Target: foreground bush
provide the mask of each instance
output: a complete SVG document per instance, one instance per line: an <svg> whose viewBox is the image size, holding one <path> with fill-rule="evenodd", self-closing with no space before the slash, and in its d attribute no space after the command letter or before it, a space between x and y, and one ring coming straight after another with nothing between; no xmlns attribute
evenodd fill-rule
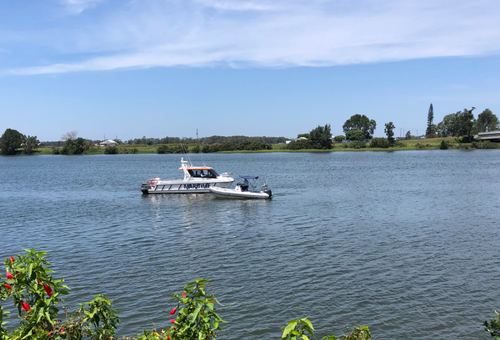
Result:
<svg viewBox="0 0 500 340"><path fill-rule="evenodd" d="M65 309L65 320L60 320L61 314L57 306L62 300L61 296L69 294L69 288L63 284L64 279L54 279L52 275L53 271L49 268L50 264L45 258L46 252L27 250L25 255L12 256L4 261L6 269L6 278L3 282L0 274L0 302L11 300L18 312L19 326L9 333L5 327L7 323L3 318L8 318L8 314L0 304L0 340L42 339L47 340L57 340L61 339L78 340L86 339L97 340L111 340L115 338L115 333L120 321L117 310L112 309L112 302L103 295L98 295L92 300L83 304L72 313ZM176 303L170 313L170 328L146 330L136 337L130 336L123 339L132 340L214 340L222 330L221 324L225 322L216 312L216 304L220 304L213 294L206 294L206 288L209 280L199 279L186 285L181 293L171 297ZM289 321L282 334L283 340L307 340L311 337L315 338L312 323L306 318ZM348 334L337 337L333 335L324 337L323 340L349 339L372 340L368 327L356 325L355 329Z"/></svg>
<svg viewBox="0 0 500 340"><path fill-rule="evenodd" d="M300 339L305 340L309 340L309 336L312 336L315 340L314 329L311 322L305 318L301 318L303 319L292 320L288 322L287 327L283 331L282 340L296 340ZM329 335L322 338L322 340L371 340L372 338L371 334L367 326L362 326L356 325L356 327L353 331L346 335L345 334L339 337L333 335ZM350 327L347 327L348 332Z"/></svg>
<svg viewBox="0 0 500 340"><path fill-rule="evenodd" d="M11 299L18 312L19 326L10 333L6 331L4 318L9 316L0 305L0 340L15 339L81 339L85 337L91 339L113 339L119 320L115 310L111 309L111 301L98 294L93 301L81 304L79 309L62 321L58 319L59 311L57 304L62 301L61 295L67 295L69 288L63 284L63 279L56 280L51 276L52 271L49 267L50 263L44 258L47 252L38 252L32 249L24 255L13 256L5 260L6 272L6 280L1 282L0 293L0 301Z"/></svg>
<svg viewBox="0 0 500 340"><path fill-rule="evenodd" d="M497 317L492 319L488 322L489 321L484 321L485 330L493 337L495 337L495 340L500 340L500 315L499 313L495 311L496 316Z"/></svg>

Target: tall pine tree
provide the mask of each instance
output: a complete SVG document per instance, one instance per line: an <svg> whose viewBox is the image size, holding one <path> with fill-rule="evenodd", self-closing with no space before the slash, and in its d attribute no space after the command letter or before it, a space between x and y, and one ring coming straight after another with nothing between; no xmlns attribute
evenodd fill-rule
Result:
<svg viewBox="0 0 500 340"><path fill-rule="evenodd" d="M432 103L431 103L429 108L427 122L426 136L434 132L433 129L433 117L434 119L433 107Z"/></svg>

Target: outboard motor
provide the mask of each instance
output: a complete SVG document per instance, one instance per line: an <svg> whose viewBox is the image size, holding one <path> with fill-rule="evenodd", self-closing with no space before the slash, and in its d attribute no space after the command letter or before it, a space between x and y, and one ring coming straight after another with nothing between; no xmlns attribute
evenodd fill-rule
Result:
<svg viewBox="0 0 500 340"><path fill-rule="evenodd" d="M144 182L146 183L142 183L141 188L142 193L146 195L150 192L147 191L151 189L151 186L149 182Z"/></svg>
<svg viewBox="0 0 500 340"><path fill-rule="evenodd" d="M269 198L273 197L272 196L272 192L268 187L267 183L264 183L261 189L261 192L263 192L269 195Z"/></svg>

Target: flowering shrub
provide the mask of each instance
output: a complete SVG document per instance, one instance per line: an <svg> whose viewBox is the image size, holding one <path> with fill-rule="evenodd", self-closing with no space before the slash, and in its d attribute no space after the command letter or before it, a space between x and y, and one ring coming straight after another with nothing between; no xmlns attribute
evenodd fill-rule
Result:
<svg viewBox="0 0 500 340"><path fill-rule="evenodd" d="M170 312L171 316L177 315L176 319L169 319L172 324L168 330L145 330L143 334L138 336L136 340L156 340L160 339L173 340L177 340L198 339L202 340L215 339L217 336L217 331L223 331L220 324L225 322L220 317L215 310L215 303L219 303L213 294L206 294L206 288L207 284L210 280L204 279L200 279L186 285L180 295L176 294L171 298L177 300L176 305ZM131 340L134 338L126 338Z"/></svg>
<svg viewBox="0 0 500 340"><path fill-rule="evenodd" d="M179 339L215 339L217 336L217 331L222 331L220 324L224 322L215 311L214 302L218 301L213 294L207 294L205 290L206 284L210 280L203 279L192 282L185 286L181 296L175 294L172 298L177 300L177 304L175 308L171 310L170 315L178 314L176 320L172 319L170 321L174 324L168 332L172 340Z"/></svg>
<svg viewBox="0 0 500 340"><path fill-rule="evenodd" d="M61 299L60 295L67 294L68 287L63 285L64 280L53 280L51 273L53 271L48 268L49 263L44 258L45 252L36 252L32 250L25 255L18 255L17 258L11 257L5 261L7 279L1 283L3 288L0 292L0 300L12 299L14 305L17 309L20 320L20 326L10 335L16 338L29 338L34 339L44 337L50 332L55 330L55 324L57 315L59 310L56 306ZM3 327L7 322L3 323L1 332L3 339L7 339L7 332ZM6 314L0 309L1 319Z"/></svg>
<svg viewBox="0 0 500 340"><path fill-rule="evenodd" d="M495 337L495 340L500 340L500 313L499 313L495 311L496 317L489 320L491 321L487 322L489 321L484 321L485 331L487 331L493 337Z"/></svg>
<svg viewBox="0 0 500 340"><path fill-rule="evenodd" d="M311 322L306 318L301 318L303 319L292 320L288 322L287 327L283 331L282 340L309 340L309 336L312 336L315 340L314 329ZM362 326L356 325L357 327L351 332L349 334L338 337L334 335L329 335L322 338L322 340L371 340L372 338L371 334L367 326ZM349 327L347 327L348 333L349 331ZM309 335L307 337L306 331Z"/></svg>
<svg viewBox="0 0 500 340"><path fill-rule="evenodd" d="M56 280L51 276L53 271L49 268L50 264L44 257L47 253L33 250L27 250L25 255L12 256L4 262L6 267L6 280L0 282L0 301L11 299L18 312L19 326L10 333L6 331L4 317L9 317L0 305L0 340L15 339L81 339L85 336L91 339L97 339L101 340L112 339L119 321L115 310L111 310L111 301L100 295L90 302L81 305L80 309L64 321L57 319L59 312L57 304L62 301L61 295L67 295L69 288L63 284L64 279Z"/></svg>
<svg viewBox="0 0 500 340"><path fill-rule="evenodd" d="M103 295L98 295L91 301L80 304L80 308L71 314L65 308L66 320L59 320L59 310L56 305L62 301L61 295L67 295L69 288L63 284L64 279L56 280L52 276L53 271L49 268L50 264L45 258L46 252L27 250L25 255L12 256L4 261L6 268L6 279L3 281L0 273L0 302L11 299L18 312L19 326L9 333L5 327L6 323L3 319L9 315L0 304L0 340L16 340L29 339L58 340L62 339L75 340L89 339L94 340L113 340L120 321L116 310L112 309L112 302ZM170 327L162 330L146 330L136 337L123 337L126 340L214 340L222 329L220 324L225 323L216 312L216 304L220 304L213 294L207 294L208 279L200 279L186 285L180 294L174 294L175 305L170 312ZM282 340L307 340L311 337L315 338L313 326L307 318L289 321L282 335ZM372 340L368 327L357 326L349 335L323 337L323 340Z"/></svg>

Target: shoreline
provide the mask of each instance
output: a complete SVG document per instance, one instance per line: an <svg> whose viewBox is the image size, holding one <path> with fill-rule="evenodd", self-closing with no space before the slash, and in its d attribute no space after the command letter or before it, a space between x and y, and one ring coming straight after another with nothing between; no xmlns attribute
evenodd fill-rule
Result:
<svg viewBox="0 0 500 340"><path fill-rule="evenodd" d="M345 152L361 152L365 151L382 152L433 150L449 150L460 149L464 150L473 149L500 149L500 143L485 142L459 143L455 137L448 137L446 138L438 138L415 140L402 140L396 141L396 145L388 148L371 148L368 143L361 144L361 148L357 142L357 148L349 147L350 143L334 143L332 149L288 149L288 145L284 144L271 144L271 149L251 150L232 150L208 152L201 152L199 145L162 144L154 145L148 145L140 144L132 145L124 144L114 147L104 147L96 146L82 153L88 155L111 154L182 154L185 149L189 154L206 153L273 153L278 152L295 153L299 152L306 153ZM63 147L53 147L47 146L35 150L34 155L58 155ZM172 152L159 152L159 145L173 146Z"/></svg>

